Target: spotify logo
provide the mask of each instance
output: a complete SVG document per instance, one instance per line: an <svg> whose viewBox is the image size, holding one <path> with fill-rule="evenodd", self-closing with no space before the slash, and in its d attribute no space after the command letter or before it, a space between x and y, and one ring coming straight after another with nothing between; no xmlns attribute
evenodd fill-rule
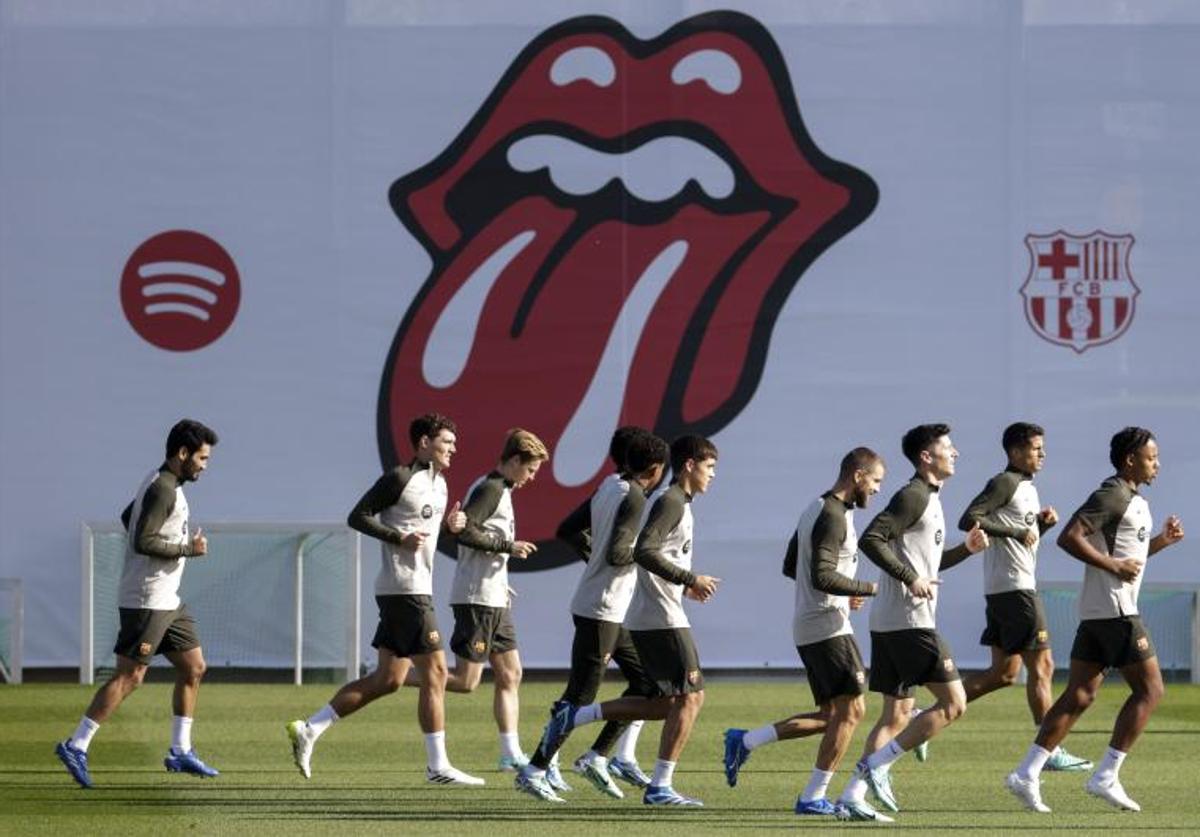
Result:
<svg viewBox="0 0 1200 837"><path fill-rule="evenodd" d="M201 233L185 230L172 230L155 235L138 246L125 265L120 284L120 295L123 311L132 328L146 341L160 348L172 351L193 351L213 343L230 327L237 313L240 300L240 280L233 260L221 245Z"/></svg>

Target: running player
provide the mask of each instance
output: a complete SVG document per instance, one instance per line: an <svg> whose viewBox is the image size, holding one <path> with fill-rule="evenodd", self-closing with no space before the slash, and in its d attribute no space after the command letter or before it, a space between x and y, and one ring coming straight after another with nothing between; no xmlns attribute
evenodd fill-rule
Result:
<svg viewBox="0 0 1200 837"><path fill-rule="evenodd" d="M449 646L456 656L455 670L448 676L446 689L458 693L472 693L480 683L485 660L491 664L494 681L493 713L499 730L500 753L498 769L511 773L529 761L520 746L518 728L519 692L522 670L512 616L507 564L510 557L523 560L537 550L535 543L516 539L516 525L511 492L534 480L541 464L550 457L544 443L531 432L514 428L506 438L497 468L475 482L469 490L465 507L466 525L458 535L458 553L450 600L456 622Z"/></svg>
<svg viewBox="0 0 1200 837"><path fill-rule="evenodd" d="M872 654L869 689L884 695L883 714L867 736L862 759L838 802L838 818L891 821L864 802L868 786L886 809L899 811L890 783L889 766L906 752L929 740L965 712L967 700L949 648L935 630L936 589L938 568L947 568L988 546L988 535L976 526L967 534L966 542L944 552L945 526L939 490L954 473L958 453L949 436L950 426L938 423L912 427L902 438L902 452L917 468L913 478L892 497L886 509L870 523L860 543L863 553L882 569L880 587L870 615ZM911 719L914 686L925 685L935 697L936 703Z"/></svg>
<svg viewBox="0 0 1200 837"><path fill-rule="evenodd" d="M615 659L629 685L623 695L649 697L658 694L655 684L647 678L629 633L622 625L634 592L637 579L634 548L648 491L659 482L670 452L665 442L644 430L627 441L622 471L605 479L592 496L589 515L594 551L570 604L575 630L568 684L556 705L566 703L577 706L593 703L609 661ZM599 790L615 798L624 797L608 772L607 755L622 728L618 722L608 721L593 747L576 761L575 768ZM561 801L548 774L558 747L543 738L528 767L516 777L516 788L546 801ZM560 527L559 533L571 539L573 534ZM574 525L582 522L576 515Z"/></svg>
<svg viewBox="0 0 1200 837"><path fill-rule="evenodd" d="M218 435L200 422L184 418L171 428L166 443L166 458L162 465L145 477L121 517L128 534L118 596L120 628L114 651L118 659L114 675L99 689L72 736L56 745L56 754L79 786L91 788L87 750L98 728L142 682L155 654L164 654L176 669L171 744L163 765L171 772L184 772L203 777L215 777L219 772L203 762L191 746L191 730L198 691L206 666L194 619L177 594L187 560L207 555L207 539L199 528L190 533L189 508L182 486L197 479L207 467Z"/></svg>
<svg viewBox="0 0 1200 837"><path fill-rule="evenodd" d="M739 770L754 749L774 742L824 733L809 781L794 805L796 815L834 815L835 807L826 797L827 789L865 710L863 695L865 687L864 667L849 619L849 610L857 610L879 589L875 582L856 580L858 540L854 525L854 509L865 507L879 489L885 474L884 462L871 448L857 447L843 457L836 485L805 508L790 542L784 562L784 574L796 581L793 637L819 712L797 714L787 719L751 730L731 729L724 733L724 764L728 785L736 786Z"/></svg>
<svg viewBox="0 0 1200 837"><path fill-rule="evenodd" d="M638 565L635 595L624 622L648 676L657 686L655 697L624 697L603 703L580 706L563 700L556 703L543 737L547 749L558 748L576 726L601 720L665 720L652 782L644 791L643 802L650 805L701 806L701 801L677 793L672 786L674 770L703 702L703 675L687 617L682 606L683 595L705 603L715 594L720 579L692 572L693 522L691 508L692 497L707 490L715 474L717 450L709 440L699 436L683 436L671 444L671 460L674 482L655 502L637 543L634 559Z"/></svg>
<svg viewBox="0 0 1200 837"><path fill-rule="evenodd" d="M1001 442L1008 461L1006 469L992 478L963 514L958 527L965 532L977 525L990 536L991 544L983 553L986 626L979 642L991 649L991 668L967 677L963 683L968 703L993 691L1015 684L1023 661L1028 674L1025 694L1035 725L1040 725L1051 705L1051 686L1054 669L1049 634L1041 600L1036 591L1035 567L1040 539L1059 519L1053 506L1042 507L1033 480L1045 461L1044 429L1036 424L1018 421L1005 429ZM1092 762L1077 757L1058 746L1045 765L1045 770L1075 771L1092 769Z"/></svg>
<svg viewBox="0 0 1200 837"><path fill-rule="evenodd" d="M1021 764L1006 779L1006 787L1032 811L1050 813L1040 796L1040 773L1051 756L1095 698L1108 668L1118 669L1132 691L1117 716L1105 757L1085 785L1086 791L1123 810L1140 811L1140 806L1125 791L1119 779L1119 769L1161 699L1164 687L1153 643L1140 618L1137 601L1147 558L1184 539L1184 529L1178 516L1169 516L1161 533L1151 538L1152 520L1147 501L1138 493L1138 486L1151 484L1159 470L1158 446L1151 431L1128 426L1111 437L1110 460L1117 473L1103 482L1074 514L1057 540L1059 547L1086 565L1079 600L1080 621L1072 649L1068 686L1045 716L1036 738Z"/></svg>
<svg viewBox="0 0 1200 837"><path fill-rule="evenodd" d="M482 785L486 782L452 767L446 752L444 724L444 695L447 671L432 601L432 569L439 527L458 534L467 522L457 503L446 515L447 489L442 472L448 468L456 448L456 427L450 419L432 412L414 419L408 432L416 454L410 464L389 470L363 495L349 515L348 526L381 541L382 566L374 584L380 618L372 645L379 651L376 671L342 687L330 702L306 720L294 720L287 725L295 762L304 778L311 777L311 757L317 739L339 719L400 688L411 666L415 666L420 676L418 716L427 755L426 780L438 785Z"/></svg>

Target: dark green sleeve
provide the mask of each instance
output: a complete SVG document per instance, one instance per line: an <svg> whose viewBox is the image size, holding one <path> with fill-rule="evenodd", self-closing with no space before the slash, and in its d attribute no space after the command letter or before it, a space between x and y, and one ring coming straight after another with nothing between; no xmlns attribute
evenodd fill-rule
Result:
<svg viewBox="0 0 1200 837"><path fill-rule="evenodd" d="M783 563L782 571L785 576L791 579L796 579L797 574L798 556L798 531L794 531L788 544Z"/></svg>
<svg viewBox="0 0 1200 837"><path fill-rule="evenodd" d="M1123 517L1129 505L1130 493L1115 483L1106 482L1089 496L1085 502L1074 514L1072 519L1077 519L1083 524L1085 531L1089 534L1102 531L1107 533L1115 530L1116 526Z"/></svg>
<svg viewBox="0 0 1200 837"><path fill-rule="evenodd" d="M634 559L640 566L672 583L690 586L695 583L695 574L676 566L662 556L661 552L663 540L682 522L684 501L671 490L665 494L659 497L652 508L645 526L637 543Z"/></svg>
<svg viewBox="0 0 1200 837"><path fill-rule="evenodd" d="M814 523L811 534L812 559L811 566L811 584L815 590L834 595L853 596L871 595L871 583L850 578L838 571L838 556L841 544L846 538L845 515L831 513L828 509L822 509Z"/></svg>
<svg viewBox="0 0 1200 837"><path fill-rule="evenodd" d="M996 511L1009 503L1021 481L1020 475L1007 471L992 478L981 493L973 499L960 519L958 526L961 531L969 531L977 522L981 529L991 537L1019 539L1024 536L1027 527L1005 525L995 520L992 516Z"/></svg>
<svg viewBox="0 0 1200 837"><path fill-rule="evenodd" d="M166 560L189 556L191 552L190 543L175 543L167 540L161 533L162 527L174 508L176 492L174 488L163 485L159 480L154 480L147 489L142 499L140 514L133 529L135 550L139 554Z"/></svg>
<svg viewBox="0 0 1200 837"><path fill-rule="evenodd" d="M872 520L859 544L867 557L889 575L907 585L918 577L917 573L898 558L889 544L919 520L928 504L928 493L915 483L911 483L893 495L887 507Z"/></svg>
<svg viewBox="0 0 1200 837"><path fill-rule="evenodd" d="M591 552L591 496L568 515L559 525L556 532L556 538L563 541L573 548L577 555L586 563L590 558Z"/></svg>
<svg viewBox="0 0 1200 837"><path fill-rule="evenodd" d="M398 545L402 542L402 534L396 529L377 520L376 514L397 503L413 473L408 467L401 466L384 473L361 498L348 515L347 525L361 533L385 542Z"/></svg>
<svg viewBox="0 0 1200 837"><path fill-rule="evenodd" d="M463 511L466 516L466 523L463 530L457 534L458 543L483 552L496 553L506 553L512 550L513 543L506 535L486 528L484 524L494 515L504 494L505 486L503 480L498 477L490 477L479 483L471 494Z"/></svg>
<svg viewBox="0 0 1200 837"><path fill-rule="evenodd" d="M609 542L606 559L609 564L615 566L624 566L634 563L634 550L645 502L645 494L639 489L632 487L618 508L614 522L612 535Z"/></svg>

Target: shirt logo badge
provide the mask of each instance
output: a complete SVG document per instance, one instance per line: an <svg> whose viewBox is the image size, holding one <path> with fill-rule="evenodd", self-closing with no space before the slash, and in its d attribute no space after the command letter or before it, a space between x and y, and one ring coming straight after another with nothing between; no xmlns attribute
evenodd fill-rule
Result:
<svg viewBox="0 0 1200 837"><path fill-rule="evenodd" d="M1137 534L1137 538L1139 542L1145 542L1147 535L1147 531L1144 526L1138 528Z"/></svg>
<svg viewBox="0 0 1200 837"><path fill-rule="evenodd" d="M434 512L432 506L427 504L422 507L420 514L423 519L430 519L433 515Z"/></svg>
<svg viewBox="0 0 1200 837"><path fill-rule="evenodd" d="M1032 511L1027 511L1024 516L1024 523L1028 526L1032 526L1036 519L1036 514Z"/></svg>
<svg viewBox="0 0 1200 837"><path fill-rule="evenodd" d="M685 541L681 548L682 553L686 555L690 553L692 546L692 542L689 538L689 540Z"/></svg>
<svg viewBox="0 0 1200 837"><path fill-rule="evenodd" d="M1139 289L1130 273L1129 256L1135 238L1131 235L1113 235L1099 230L1083 235L1074 235L1058 229L1055 233L1026 235L1025 242L1030 258L1028 275L1020 291L1024 299L1026 319L1037 335L1056 345L1068 346L1079 354L1091 347L1114 341L1124 334L1132 322Z"/></svg>
<svg viewBox="0 0 1200 837"><path fill-rule="evenodd" d="M943 541L943 531L939 528L935 533L934 537L934 541L936 545L941 545Z"/></svg>

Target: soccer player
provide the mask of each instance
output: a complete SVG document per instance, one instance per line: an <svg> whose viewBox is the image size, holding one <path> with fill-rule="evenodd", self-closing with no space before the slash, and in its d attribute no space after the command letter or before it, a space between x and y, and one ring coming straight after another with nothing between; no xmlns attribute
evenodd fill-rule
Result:
<svg viewBox="0 0 1200 837"><path fill-rule="evenodd" d="M512 616L508 575L508 558L526 559L538 549L534 543L518 539L511 492L534 480L541 465L550 457L545 445L533 432L514 428L506 438L497 468L471 485L465 507L466 524L458 536L458 556L449 600L456 620L450 646L456 656L455 670L448 676L446 689L458 693L472 693L480 683L484 661L491 664L494 680L493 710L499 733L500 749L499 770L511 773L529 761L520 746L518 728L519 692L522 670Z"/></svg>
<svg viewBox="0 0 1200 837"><path fill-rule="evenodd" d="M687 616L682 607L683 595L704 603L714 595L721 579L692 572L693 519L691 509L692 498L706 491L714 477L718 451L705 437L690 435L674 440L670 452L674 483L655 501L637 543L634 559L638 565L635 595L624 620L648 677L657 685L655 698L633 696L581 706L565 701L556 702L542 739L548 749L558 748L576 726L601 720L664 720L658 759L651 782L643 794L643 802L650 805L701 806L700 800L681 795L672 788L673 773L703 702L703 676Z"/></svg>
<svg viewBox="0 0 1200 837"><path fill-rule="evenodd" d="M104 722L143 681L152 657L163 654L176 669L171 744L163 764L169 772L184 772L203 777L216 777L219 772L203 762L191 746L191 730L198 691L206 666L194 619L177 594L187 560L207 555L207 540L200 529L189 531L189 508L182 486L199 478L208 465L218 434L198 421L183 418L170 429L166 442L166 458L162 465L145 477L121 517L128 534L118 596L120 628L114 651L118 659L114 675L99 689L72 736L56 745L56 755L81 787L92 787L87 752L92 738Z"/></svg>
<svg viewBox="0 0 1200 837"><path fill-rule="evenodd" d="M644 430L627 441L621 471L606 478L592 495L589 518L593 533L593 552L570 605L575 628L568 684L557 704L584 705L594 701L609 660L615 660L629 684L623 695L647 697L657 695L657 687L647 676L628 632L622 625L634 594L637 577L634 550L647 494L660 480L670 454L666 442ZM609 774L607 755L621 730L619 722L608 721L593 747L576 761L575 768L599 790L617 799L624 796ZM516 788L546 801L561 801L549 773L558 746L543 738L528 767L516 776ZM574 517L576 527L583 521L575 514L558 531L570 541L573 533L564 529Z"/></svg>
<svg viewBox="0 0 1200 837"><path fill-rule="evenodd" d="M1048 629L1041 601L1036 591L1035 567L1040 539L1059 519L1054 507L1042 507L1033 480L1045 461L1044 429L1036 424L1018 421L1005 429L1001 442L1008 461L1006 469L992 478L970 504L958 523L962 532L977 526L989 535L990 545L983 553L986 624L980 643L991 648L991 668L967 677L963 684L968 703L986 694L1015 683L1023 661L1028 672L1027 700L1035 725L1040 725L1051 705L1051 686L1054 669ZM1075 771L1092 769L1092 763L1057 747L1044 767L1051 770Z"/></svg>
<svg viewBox="0 0 1200 837"><path fill-rule="evenodd" d="M1180 518L1169 515L1161 532L1151 538L1152 520L1148 503L1138 491L1138 486L1151 484L1159 470L1158 446L1151 431L1138 427L1126 427L1110 439L1110 460L1117 473L1105 480L1073 515L1056 543L1067 553L1084 563L1084 582L1079 598L1079 624L1072 649L1068 686L1045 716L1033 745L1017 769L1006 777L1006 787L1031 810L1041 813L1051 812L1040 797L1040 773L1049 758L1094 700L1108 668L1118 669L1132 691L1118 714L1104 759L1085 785L1086 791L1123 810L1140 811L1140 807L1125 791L1119 779L1119 769L1161 699L1164 687L1154 647L1138 613L1137 599L1147 559L1185 537Z"/></svg>
<svg viewBox="0 0 1200 837"><path fill-rule="evenodd" d="M449 467L456 448L456 426L449 418L431 412L413 420L408 432L416 454L410 464L387 471L361 498L348 516L348 526L381 541L382 566L374 584L380 620L372 643L379 653L375 671L342 687L327 704L306 720L294 720L287 725L295 762L304 778L311 777L311 758L317 739L337 721L401 687L411 665L420 673L418 716L427 755L426 780L437 785L485 785L485 781L452 767L446 752L444 725L444 698L447 670L432 600L432 571L439 526L455 534L463 530L466 515L456 505L446 515L447 489L442 472Z"/></svg>
<svg viewBox="0 0 1200 837"><path fill-rule="evenodd" d="M945 525L939 490L954 473L958 453L949 437L950 426L938 423L916 426L904 434L901 450L917 470L911 480L893 495L887 507L871 521L860 543L863 553L883 570L869 619L873 654L868 688L885 696L881 717L867 736L862 759L838 802L836 815L842 819L892 820L864 803L865 791L869 787L882 805L892 811L900 810L890 785L889 766L906 752L929 740L966 712L965 692L949 648L935 629L937 573L988 547L988 535L975 525L962 544L944 551ZM911 719L914 686L925 685L934 696L936 703Z"/></svg>
<svg viewBox="0 0 1200 837"><path fill-rule="evenodd" d="M796 581L793 635L819 713L803 713L751 730L729 729L724 736L724 764L728 785L736 786L739 771L754 749L777 741L824 733L809 781L793 807L797 815L834 815L835 807L826 797L827 788L850 743L855 728L865 714L863 662L849 620L849 611L861 608L866 598L877 593L877 583L856 580L858 540L854 525L854 509L864 508L878 491L885 474L884 461L870 448L856 447L843 457L835 486L804 508L784 559L784 574Z"/></svg>

